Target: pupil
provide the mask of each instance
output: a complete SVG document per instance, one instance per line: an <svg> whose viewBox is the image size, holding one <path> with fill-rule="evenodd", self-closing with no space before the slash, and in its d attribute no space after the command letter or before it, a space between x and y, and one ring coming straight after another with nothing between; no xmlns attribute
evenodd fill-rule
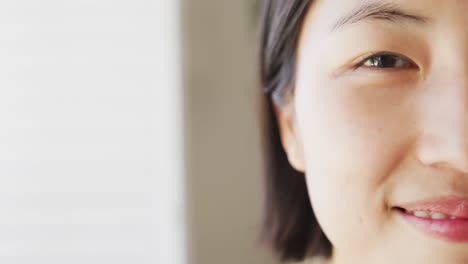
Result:
<svg viewBox="0 0 468 264"><path fill-rule="evenodd" d="M377 67L384 68L392 67L395 64L396 60L395 56L387 55L382 55L377 57L376 56L376 60L374 65Z"/></svg>

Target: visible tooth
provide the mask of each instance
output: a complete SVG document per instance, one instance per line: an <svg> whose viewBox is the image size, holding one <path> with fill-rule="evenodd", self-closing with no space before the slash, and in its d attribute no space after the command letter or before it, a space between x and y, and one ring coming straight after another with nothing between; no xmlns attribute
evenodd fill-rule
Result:
<svg viewBox="0 0 468 264"><path fill-rule="evenodd" d="M432 213L431 218L434 219L447 219L448 217L447 215L440 213Z"/></svg>
<svg viewBox="0 0 468 264"><path fill-rule="evenodd" d="M429 218L430 216L428 212L422 211L416 211L412 213L414 214L413 215L417 217L425 218Z"/></svg>

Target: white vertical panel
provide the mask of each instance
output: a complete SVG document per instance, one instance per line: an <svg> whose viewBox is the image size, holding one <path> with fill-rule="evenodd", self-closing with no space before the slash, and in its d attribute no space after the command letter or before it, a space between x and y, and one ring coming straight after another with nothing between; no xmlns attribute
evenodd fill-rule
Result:
<svg viewBox="0 0 468 264"><path fill-rule="evenodd" d="M154 186L156 190L156 198L157 206L155 231L157 256L156 263L167 264L183 264L189 262L186 235L186 216L184 171L185 165L183 152L184 146L183 94L182 83L180 20L180 0L156 0L157 5L156 54L156 86L153 90L153 130L154 131L152 148L155 152L154 159L158 161L153 168L156 176Z"/></svg>
<svg viewBox="0 0 468 264"><path fill-rule="evenodd" d="M174 0L87 0L73 1L51 0L17 0L13 1L0 1L0 263L87 263L163 263L184 264L183 164L181 158L181 92L178 59L178 2Z"/></svg>

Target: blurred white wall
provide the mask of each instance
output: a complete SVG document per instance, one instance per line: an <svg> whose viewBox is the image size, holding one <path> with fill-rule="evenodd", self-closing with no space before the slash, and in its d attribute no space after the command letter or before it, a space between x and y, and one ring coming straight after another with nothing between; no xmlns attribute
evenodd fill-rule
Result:
<svg viewBox="0 0 468 264"><path fill-rule="evenodd" d="M131 264L156 263L179 264L186 263L184 231L185 227L182 145L182 94L179 58L179 11L178 0L91 0L71 1L49 0L0 1L0 245L0 263L61 263L94 263Z"/></svg>
<svg viewBox="0 0 468 264"><path fill-rule="evenodd" d="M261 195L260 190L260 165L258 127L255 102L256 76L256 33L255 0L184 0L183 5L183 30L186 103L188 196L191 264L253 264L274 263L268 253L257 246L256 241L259 225Z"/></svg>

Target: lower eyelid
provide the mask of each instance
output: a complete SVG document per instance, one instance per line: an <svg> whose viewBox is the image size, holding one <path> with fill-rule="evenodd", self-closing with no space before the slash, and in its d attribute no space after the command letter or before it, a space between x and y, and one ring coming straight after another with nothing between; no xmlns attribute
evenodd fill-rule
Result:
<svg viewBox="0 0 468 264"><path fill-rule="evenodd" d="M391 68L381 69L373 67L362 67L354 69L355 68L349 69L343 69L333 72L329 77L333 79L350 78L386 78L385 76L389 77L395 74L400 73L402 74L406 72L407 74L409 69L405 69Z"/></svg>
<svg viewBox="0 0 468 264"><path fill-rule="evenodd" d="M404 71L397 72L373 70L359 70L355 72L346 72L333 80L343 83L341 85L345 87L367 87L375 89L388 88L400 90L403 89L410 89L413 87L417 87L420 80L420 75L412 72Z"/></svg>
<svg viewBox="0 0 468 264"><path fill-rule="evenodd" d="M366 67L364 66L357 69L353 70L353 72L363 71L378 74L395 74L399 73L403 74L404 73L408 73L409 71L414 72L412 71L416 72L420 70L419 69L414 67L396 68L386 68L370 67Z"/></svg>

